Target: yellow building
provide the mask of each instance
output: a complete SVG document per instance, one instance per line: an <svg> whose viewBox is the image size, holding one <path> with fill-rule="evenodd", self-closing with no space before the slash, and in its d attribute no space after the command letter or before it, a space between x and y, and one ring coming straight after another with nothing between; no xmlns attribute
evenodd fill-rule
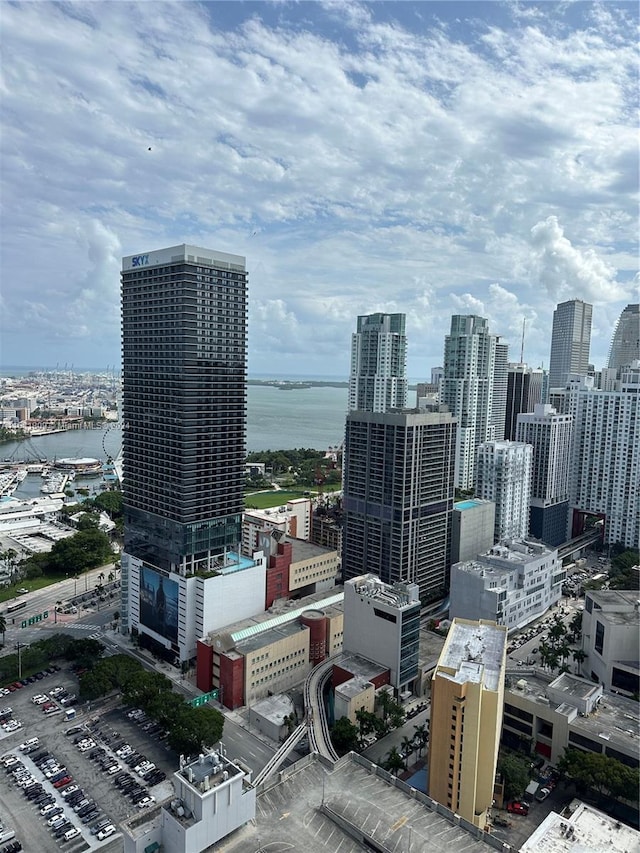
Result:
<svg viewBox="0 0 640 853"><path fill-rule="evenodd" d="M485 620L454 619L432 678L428 792L431 797L476 826L485 828L487 811L492 804L502 720L507 637L507 628Z"/></svg>

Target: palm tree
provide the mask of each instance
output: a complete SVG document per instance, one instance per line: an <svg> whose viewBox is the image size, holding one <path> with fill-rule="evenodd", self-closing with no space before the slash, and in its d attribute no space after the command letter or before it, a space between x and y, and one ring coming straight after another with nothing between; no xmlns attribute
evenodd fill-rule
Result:
<svg viewBox="0 0 640 853"><path fill-rule="evenodd" d="M413 753L414 749L413 743L412 739L405 736L402 738L401 745L401 751L404 756L405 766L406 770L408 766L408 760L409 756Z"/></svg>
<svg viewBox="0 0 640 853"><path fill-rule="evenodd" d="M382 709L383 713L383 720L387 721L386 720L393 700L389 690L385 688L379 693L378 700L379 705Z"/></svg>
<svg viewBox="0 0 640 853"><path fill-rule="evenodd" d="M573 660L577 665L577 673L580 677L581 673L581 665L587 657L586 653L581 649L574 649L572 653Z"/></svg>
<svg viewBox="0 0 640 853"><path fill-rule="evenodd" d="M389 752L383 765L385 769L397 776L398 772L405 767L404 761L400 755L396 747L394 745Z"/></svg>
<svg viewBox="0 0 640 853"><path fill-rule="evenodd" d="M0 631L2 634L3 642L3 646L5 641L6 624L6 620L4 615L0 614Z"/></svg>
<svg viewBox="0 0 640 853"><path fill-rule="evenodd" d="M420 759L422 756L422 751L425 747L427 743L428 739L428 732L425 724L421 724L419 725L414 725L414 729L415 733L414 738L418 743L418 752Z"/></svg>
<svg viewBox="0 0 640 853"><path fill-rule="evenodd" d="M107 579L109 583L113 582L113 581L115 577L114 572L109 572Z"/></svg>

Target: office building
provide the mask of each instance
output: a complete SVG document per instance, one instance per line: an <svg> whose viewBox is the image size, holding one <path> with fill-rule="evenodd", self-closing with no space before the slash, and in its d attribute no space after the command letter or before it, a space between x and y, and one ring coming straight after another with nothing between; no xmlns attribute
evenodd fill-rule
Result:
<svg viewBox="0 0 640 853"><path fill-rule="evenodd" d="M605 690L623 692L627 695L636 696L640 691L640 605L637 590L591 590L586 593L582 627L582 649L587 657L582 665L585 676L603 685Z"/></svg>
<svg viewBox="0 0 640 853"><path fill-rule="evenodd" d="M410 693L418 672L420 621L420 599L417 585L409 583L386 584L373 574L368 574L346 581L344 588L344 639L343 646L345 653L354 653L387 668L390 674L389 681L398 696Z"/></svg>
<svg viewBox="0 0 640 853"><path fill-rule="evenodd" d="M487 822L487 812L492 806L502 719L506 657L507 629L492 622L454 619L432 678L430 740L428 772L428 795L474 825L484 829Z"/></svg>
<svg viewBox="0 0 640 853"><path fill-rule="evenodd" d="M158 652L171 659L186 660L194 655L196 638L210 627L203 601L210 596L203 590L221 569L236 571L256 565L238 559L244 484L246 404L247 276L244 257L183 244L123 258L122 272L123 437L125 541L122 562L122 629L135 631Z"/></svg>
<svg viewBox="0 0 640 853"><path fill-rule="evenodd" d="M494 540L527 538L528 533L532 470L533 448L529 445L518 442L504 441L490 441L479 445L477 452L476 493L479 498L491 501L495 504Z"/></svg>
<svg viewBox="0 0 640 853"><path fill-rule="evenodd" d="M526 364L518 363L511 363L508 370L507 387L507 405L505 421L504 438L510 441L516 441L516 426L518 414L529 411L529 388L531 376L530 370Z"/></svg>
<svg viewBox="0 0 640 853"><path fill-rule="evenodd" d="M376 313L357 317L357 331L352 335L351 364L349 387L349 411L387 412L391 409L405 408L407 399L405 315Z"/></svg>
<svg viewBox="0 0 640 853"><path fill-rule="evenodd" d="M592 305L577 299L557 304L553 318L549 373L549 388L565 387L569 377L572 374L584 376L588 374L592 313Z"/></svg>
<svg viewBox="0 0 640 853"><path fill-rule="evenodd" d="M568 747L613 758L631 767L639 767L637 736L639 729L638 702L614 693L603 693L603 685L569 673L564 673L556 677L546 675L539 669L528 669L505 690L502 741L507 748L532 750L556 767Z"/></svg>
<svg viewBox="0 0 640 853"><path fill-rule="evenodd" d="M453 478L456 424L450 413L420 413L415 410L388 413L352 412L347 416L343 484L344 529L342 567L345 581L371 572L388 584L400 581L418 584L423 602L444 597L448 584L451 520L454 493Z"/></svg>
<svg viewBox="0 0 640 853"><path fill-rule="evenodd" d="M566 573L555 549L549 549L539 543L506 540L474 558L453 565L451 570L450 617L490 620L507 627L510 633L519 630L540 617L560 600Z"/></svg>
<svg viewBox="0 0 640 853"><path fill-rule="evenodd" d="M638 404L640 393L640 367L621 371L621 378L616 384L618 390L606 392L594 389L587 378L566 393L567 408L573 419L573 435L570 477L570 503L572 536L582 532L588 515L604 519L604 540L606 544L620 542L628 548L638 548L640 543L640 430Z"/></svg>
<svg viewBox="0 0 640 853"><path fill-rule="evenodd" d="M445 337L444 360L444 375L441 381L440 402L444 404L458 421L456 450L455 483L457 488L470 490L474 487L476 453L478 445L485 441L503 438L506 410L507 362L506 345L500 344L498 337L489 333L488 320L477 316L454 315L451 319L450 334Z"/></svg>
<svg viewBox="0 0 640 853"><path fill-rule="evenodd" d="M569 496L569 479L572 433L572 416L565 414L559 414L549 405L537 404L532 414L518 414L516 440L531 445L533 449L532 482L530 503L529 534L547 545L556 546L567 540Z"/></svg>
<svg viewBox="0 0 640 853"><path fill-rule="evenodd" d="M607 368L616 370L630 365L635 361L640 359L640 304L629 304L624 309L616 325L609 353Z"/></svg>
<svg viewBox="0 0 640 853"><path fill-rule="evenodd" d="M495 504L491 501L486 501L475 498L454 503L452 518L451 559L452 564L472 559L491 548L494 543L495 513Z"/></svg>

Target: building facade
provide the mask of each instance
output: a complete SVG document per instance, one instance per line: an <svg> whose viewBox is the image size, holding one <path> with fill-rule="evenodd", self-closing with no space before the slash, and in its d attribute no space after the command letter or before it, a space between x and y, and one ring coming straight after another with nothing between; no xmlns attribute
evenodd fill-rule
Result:
<svg viewBox="0 0 640 853"><path fill-rule="evenodd" d="M428 795L477 827L485 828L488 810L492 805L501 729L506 661L507 629L491 622L454 619L432 679Z"/></svg>
<svg viewBox="0 0 640 853"><path fill-rule="evenodd" d="M122 289L123 442L125 539L122 566L122 629L127 632L137 620L137 631L158 644L158 649L186 660L196 650L186 639L188 621L196 610L195 585L186 581L206 577L225 564L227 551L239 551L244 481L246 407L247 276L244 257L183 244L123 258ZM162 611L133 611L143 603L131 594L132 589L145 590L163 605Z"/></svg>
<svg viewBox="0 0 640 853"><path fill-rule="evenodd" d="M596 390L585 380L580 386L573 386L566 394L568 412L573 416L573 441L572 445L569 496L572 515L571 524L573 536L582 532L585 516L594 515L604 519L604 543L621 543L629 548L638 548L640 544L640 419L638 409L640 390L640 368L636 367L622 372L622 378L617 383L617 390L608 392Z"/></svg>
<svg viewBox="0 0 640 853"><path fill-rule="evenodd" d="M640 304L629 304L624 309L616 325L609 353L607 368L617 370L627 366L640 359Z"/></svg>
<svg viewBox="0 0 640 853"><path fill-rule="evenodd" d="M422 601L435 600L444 596L447 587L454 488L453 482L456 424L449 413L422 413L407 410L403 412L376 413L352 412L347 415L343 485L344 524L342 566L345 581L369 572L375 574L388 584L400 581L418 584Z"/></svg>
<svg viewBox="0 0 640 853"><path fill-rule="evenodd" d="M502 441L489 441L480 445L477 450L476 495L482 499L492 501L495 505L494 541L499 541L506 538L513 539L525 539L528 534L532 471L533 450L531 446L520 442Z"/></svg>
<svg viewBox="0 0 640 853"><path fill-rule="evenodd" d="M587 657L583 664L584 674L603 685L605 690L622 692L627 695L637 695L640 691L640 605L637 590L593 590L586 593L582 627L582 649Z"/></svg>
<svg viewBox="0 0 640 853"><path fill-rule="evenodd" d="M561 545L567 538L569 495L569 480L572 436L572 416L558 413L549 405L537 404L533 413L517 415L517 441L531 445L533 449L532 480L529 525L530 535L551 546Z"/></svg>
<svg viewBox="0 0 640 853"><path fill-rule="evenodd" d="M577 299L557 304L553 317L549 373L549 388L565 387L570 374L583 375L588 374L592 313L592 305Z"/></svg>
<svg viewBox="0 0 640 853"><path fill-rule="evenodd" d="M349 411L385 412L391 409L406 407L407 400L405 315L376 313L357 317L357 331L352 335L351 364L349 387Z"/></svg>
<svg viewBox="0 0 640 853"><path fill-rule="evenodd" d="M475 498L454 503L452 517L451 556L451 564L473 559L478 555L490 549L494 543L495 513L495 504L491 501L486 501Z"/></svg>
<svg viewBox="0 0 640 853"><path fill-rule="evenodd" d="M505 626L510 633L521 629L544 614L549 609L560 601L566 573L555 549L549 549L538 543L508 540L469 560L454 564L451 570L450 617L489 620Z"/></svg>
<svg viewBox="0 0 640 853"><path fill-rule="evenodd" d="M505 421L504 438L511 441L516 441L516 432L517 416L521 413L529 411L529 389L531 377L531 372L527 365L522 363L511 363L508 370L507 387L507 405Z"/></svg>
<svg viewBox="0 0 640 853"><path fill-rule="evenodd" d="M386 584L374 575L369 574L346 581L344 589L344 652L354 653L385 667L390 670L390 683L398 695L410 691L418 673L420 622L420 599L417 585L404 583Z"/></svg>
<svg viewBox="0 0 640 853"><path fill-rule="evenodd" d="M455 486L461 489L472 489L475 481L475 467L477 446L483 442L503 437L506 412L507 354L505 345L500 344L497 336L490 334L487 320L477 316L453 315L451 321L450 334L445 337L443 377L441 381L440 400L458 421L456 453Z"/></svg>

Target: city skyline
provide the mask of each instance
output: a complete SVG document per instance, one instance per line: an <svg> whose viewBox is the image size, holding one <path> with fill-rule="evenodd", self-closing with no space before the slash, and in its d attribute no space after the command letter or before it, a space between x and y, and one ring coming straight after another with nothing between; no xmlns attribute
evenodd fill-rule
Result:
<svg viewBox="0 0 640 853"><path fill-rule="evenodd" d="M633 295L637 258L634 110L637 7L627 4L398 3L394 4L22 4L4 4L3 21L7 90L3 99L3 363L104 366L119 363L119 258L143 246L154 249L183 242L219 246L246 257L251 283L249 306L249 372L349 375L349 341L354 317L379 311L407 314L407 376L420 377L442 362L442 330L452 314L479 314L510 347L511 361L519 351L522 321L526 320L525 362L547 366L553 309L560 302L578 297L594 305L590 361L604 368L616 321Z"/></svg>

